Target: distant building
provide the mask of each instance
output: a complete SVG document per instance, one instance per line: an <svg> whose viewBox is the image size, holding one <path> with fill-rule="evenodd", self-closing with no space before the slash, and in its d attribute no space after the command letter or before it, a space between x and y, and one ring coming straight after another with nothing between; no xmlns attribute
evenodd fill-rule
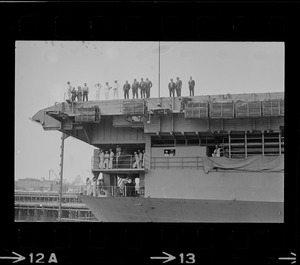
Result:
<svg viewBox="0 0 300 265"><path fill-rule="evenodd" d="M59 191L59 186L60 188L59 181L60 180L44 180L46 179L41 180L33 178L27 178L23 179L20 179L16 181L15 182L15 189L18 189L30 191ZM68 190L68 186L64 184L63 187L63 192L65 192Z"/></svg>

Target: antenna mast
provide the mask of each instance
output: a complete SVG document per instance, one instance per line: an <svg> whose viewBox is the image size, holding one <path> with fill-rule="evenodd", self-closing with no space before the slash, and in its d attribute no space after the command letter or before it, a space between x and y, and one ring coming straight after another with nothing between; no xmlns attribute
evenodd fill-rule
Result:
<svg viewBox="0 0 300 265"><path fill-rule="evenodd" d="M159 56L158 71L158 96L160 99L160 40L159 42Z"/></svg>

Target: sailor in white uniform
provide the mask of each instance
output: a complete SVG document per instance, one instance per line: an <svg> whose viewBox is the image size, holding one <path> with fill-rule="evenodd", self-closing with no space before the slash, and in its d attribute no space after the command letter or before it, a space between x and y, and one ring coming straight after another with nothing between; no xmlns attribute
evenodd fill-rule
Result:
<svg viewBox="0 0 300 265"><path fill-rule="evenodd" d="M110 169L113 168L113 162L114 154L112 150L113 149L110 149L109 158L109 164L108 168Z"/></svg>
<svg viewBox="0 0 300 265"><path fill-rule="evenodd" d="M212 155L214 157L220 157L221 155L221 148L217 145L216 144L215 149Z"/></svg>
<svg viewBox="0 0 300 265"><path fill-rule="evenodd" d="M98 83L95 85L96 89L96 100L99 101L100 99L100 91L101 87L102 87L100 83Z"/></svg>

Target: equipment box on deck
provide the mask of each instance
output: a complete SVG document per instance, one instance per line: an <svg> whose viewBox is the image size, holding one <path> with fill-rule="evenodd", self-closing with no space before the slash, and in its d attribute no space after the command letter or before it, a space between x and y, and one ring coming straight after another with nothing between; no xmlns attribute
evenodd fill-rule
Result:
<svg viewBox="0 0 300 265"><path fill-rule="evenodd" d="M243 102L245 101L239 101L235 103L236 118L253 117L260 117L261 115L261 102L259 101Z"/></svg>
<svg viewBox="0 0 300 265"><path fill-rule="evenodd" d="M127 100L123 102L123 114L128 115L144 115L145 113L145 104L144 100Z"/></svg>
<svg viewBox="0 0 300 265"><path fill-rule="evenodd" d="M80 107L76 109L75 114L75 120L76 122L95 123L99 123L100 121L100 110L98 106L94 106L92 107Z"/></svg>
<svg viewBox="0 0 300 265"><path fill-rule="evenodd" d="M226 103L210 103L210 118L234 118L234 103L228 102L230 103L224 102Z"/></svg>
<svg viewBox="0 0 300 265"><path fill-rule="evenodd" d="M188 102L185 107L185 118L207 118L208 116L208 103L203 103L197 102L199 103L193 102Z"/></svg>
<svg viewBox="0 0 300 265"><path fill-rule="evenodd" d="M283 116L284 114L284 100L282 99L272 99L274 100L270 100L264 101L262 102L263 116Z"/></svg>

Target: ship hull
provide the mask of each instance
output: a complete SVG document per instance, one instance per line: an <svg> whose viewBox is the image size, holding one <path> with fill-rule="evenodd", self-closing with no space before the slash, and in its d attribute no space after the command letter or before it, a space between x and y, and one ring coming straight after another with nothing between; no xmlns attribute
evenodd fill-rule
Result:
<svg viewBox="0 0 300 265"><path fill-rule="evenodd" d="M226 223L243 223L247 222L256 223L283 223L284 210L283 202L246 201L240 201L191 199L176 199L154 198L124 197L97 197L81 195L80 197L95 215L99 221L106 222L193 222Z"/></svg>

